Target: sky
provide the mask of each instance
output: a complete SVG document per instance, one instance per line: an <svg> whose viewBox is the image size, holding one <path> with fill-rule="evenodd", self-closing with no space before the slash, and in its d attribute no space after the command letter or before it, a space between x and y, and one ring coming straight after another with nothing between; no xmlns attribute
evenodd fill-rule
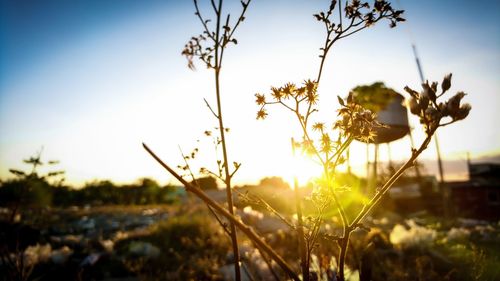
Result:
<svg viewBox="0 0 500 281"><path fill-rule="evenodd" d="M202 31L191 1L134 1L130 0L44 1L2 1L0 5L0 179L10 178L8 168L27 169L21 161L43 148L43 159L58 159L68 182L78 186L95 179L109 179L119 183L131 182L141 177L152 177L163 183L177 183L141 148L144 141L173 167L182 164L181 151L188 154L195 146L200 148L199 158L191 163L193 170L202 165L213 169L215 154L211 139L203 136L204 130L212 130L217 124L203 100L215 105L213 73L197 62L197 71L188 70L186 59L179 54L190 37ZM416 44L425 77L431 81L441 81L445 74L453 72L451 93L462 90L468 94L465 99L473 107L467 120L439 130L438 137L447 180L466 178L466 156L469 152L473 161L500 161L500 112L500 1L393 1L394 8L405 10L406 22L391 30L386 21L337 43L329 55L319 90L320 100L318 119L333 122L338 108L336 95L345 96L356 86L381 81L402 94L405 85L418 89L420 82L411 46ZM271 87L315 78L319 64L319 48L323 41L324 29L311 15L328 7L328 1L282 0L264 1L254 0L249 8L245 21L237 31L238 44L226 52L221 76L222 102L225 123L231 130L228 136L229 160L243 163L234 180L238 184L253 183L265 176L291 176L291 162L307 177L319 170L314 164L291 156L290 137L300 137L297 125L289 114L279 108L271 108L268 120L256 120L255 93L268 93ZM390 144L390 159L401 162L410 155L410 143L407 137ZM362 175L366 160L366 146L357 142L351 149L351 165ZM430 174L436 171L436 147L432 146L421 156ZM409 119L417 142L425 138L415 117ZM225 1L225 9L235 17L240 8L239 1ZM382 145L379 152L382 161L389 159L388 146ZM209 15L209 1L201 1L203 13Z"/></svg>

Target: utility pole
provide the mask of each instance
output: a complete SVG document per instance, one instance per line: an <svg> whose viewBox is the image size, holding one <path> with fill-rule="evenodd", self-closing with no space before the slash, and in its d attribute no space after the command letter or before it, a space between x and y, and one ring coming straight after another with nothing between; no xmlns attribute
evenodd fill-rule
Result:
<svg viewBox="0 0 500 281"><path fill-rule="evenodd" d="M440 150L439 142L438 141L437 134L435 134L434 137L435 144L436 148L438 165L439 173L439 180L440 184L444 184L444 174L441 155ZM417 52L415 44L412 43L412 47L416 62L419 74L421 81L421 83L424 83L425 81L420 61Z"/></svg>
<svg viewBox="0 0 500 281"><path fill-rule="evenodd" d="M448 207L449 201L449 193L445 185L444 180L444 174L441 155L440 148L437 135L437 131L434 136L435 145L437 154L437 158L439 173L439 189L441 192L442 199L443 213L444 217L449 217L449 205ZM420 61L417 52L415 44L412 43L412 47L420 77L422 83L426 82L425 81ZM418 169L417 172L418 174Z"/></svg>

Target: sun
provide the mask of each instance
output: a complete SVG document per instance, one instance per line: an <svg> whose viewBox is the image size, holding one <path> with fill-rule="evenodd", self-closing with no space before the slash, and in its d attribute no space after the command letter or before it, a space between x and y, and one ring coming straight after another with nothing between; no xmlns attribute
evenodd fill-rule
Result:
<svg viewBox="0 0 500 281"><path fill-rule="evenodd" d="M294 178L296 177L298 181L300 187L305 187L307 183L314 179L322 175L322 169L320 165L312 160L311 158L304 155L288 156L280 166L281 166L280 176L293 187Z"/></svg>

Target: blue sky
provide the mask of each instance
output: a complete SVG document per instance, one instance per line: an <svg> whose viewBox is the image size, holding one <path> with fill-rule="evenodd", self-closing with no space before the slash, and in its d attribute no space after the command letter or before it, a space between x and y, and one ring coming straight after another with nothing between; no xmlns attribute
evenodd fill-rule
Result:
<svg viewBox="0 0 500 281"><path fill-rule="evenodd" d="M178 145L187 151L196 145L204 130L215 125L202 99L213 101L213 76L200 65L195 72L189 70L180 52L186 41L201 31L191 1L2 1L0 9L0 177L5 179L11 167L22 168L21 159L31 155L43 145L45 157L59 159L69 181L79 184L94 178L107 178L118 181L131 181L140 176L152 176L164 181L171 180L142 150L140 143L145 140L174 166L180 163ZM418 88L419 80L411 49L412 40L417 45L425 76L439 82L446 73L454 72L452 91L462 90L468 93L467 100L474 107L470 117L461 124L442 130L439 134L441 149L449 161L463 160L467 151L475 158L500 154L500 133L497 127L500 85L500 3L496 1L430 1L401 1L393 3L395 7L405 9L408 22L390 30L385 22L338 43L334 48L325 69L325 78L320 88L322 116L326 118L336 109L336 95L344 96L355 86L380 80L399 91L406 85ZM276 110L267 121L255 121L254 94L290 81L297 82L313 77L317 70L318 49L322 41L322 27L310 16L328 5L327 1L255 1L250 6L247 18L237 35L239 44L228 51L222 77L223 97L228 125L232 128L229 146L232 158L243 163L237 182L252 182L263 176L284 173L281 162L289 158L288 139L295 134L289 116ZM407 139L392 145L392 158L404 159L409 149ZM210 145L201 144L206 152L199 160L203 163L212 157ZM226 1L228 10L239 8L239 1ZM422 157L433 160L436 153L432 147ZM463 169L449 169L450 173L464 173ZM361 167L363 152L357 156ZM413 127L418 127L418 121L411 120Z"/></svg>

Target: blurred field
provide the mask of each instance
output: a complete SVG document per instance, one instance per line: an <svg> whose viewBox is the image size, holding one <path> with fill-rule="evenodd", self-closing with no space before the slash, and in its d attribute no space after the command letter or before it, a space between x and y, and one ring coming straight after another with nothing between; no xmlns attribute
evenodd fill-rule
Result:
<svg viewBox="0 0 500 281"><path fill-rule="evenodd" d="M55 208L23 209L20 215L20 222L10 224L6 220L9 209L2 208L2 262L0 267L2 280L14 280L16 271L29 273L24 280L98 280L232 280L232 257L229 239L207 208L197 200L188 196L168 205L94 206ZM351 254L347 264L353 273L351 280L358 280L359 271L370 272L374 280L497 280L500 276L500 226L498 222L489 222L467 219L444 220L423 213L404 218L394 213L385 212L377 214L378 219L369 219L366 225L370 227L370 231L355 231L350 248ZM280 253L294 266L298 268L297 240L286 224L265 210L244 206L241 200L238 215L246 222L252 225ZM240 235L245 280L275 280L276 276L284 281L284 275L274 263L269 263L250 242ZM317 271L320 280L330 280L335 264L332 259L337 250L336 245L325 236L320 242L315 253L313 266ZM334 218L327 218L323 230L333 233L340 232ZM11 266L8 260L23 260L23 265ZM212 196L222 198L223 191L211 191ZM293 214L284 217L293 222ZM276 200L276 195L271 195L270 201Z"/></svg>

